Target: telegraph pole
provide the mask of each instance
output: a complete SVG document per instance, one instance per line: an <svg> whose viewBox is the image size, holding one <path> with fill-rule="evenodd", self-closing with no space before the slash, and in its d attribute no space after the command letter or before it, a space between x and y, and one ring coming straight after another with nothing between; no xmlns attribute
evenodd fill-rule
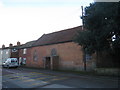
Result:
<svg viewBox="0 0 120 90"><path fill-rule="evenodd" d="M85 46L83 46L83 57L84 67L84 71L86 71L86 57ZM82 12L82 30L84 30L84 25L83 12L83 6L81 6Z"/></svg>
<svg viewBox="0 0 120 90"><path fill-rule="evenodd" d="M83 16L83 6L81 6L82 12L82 31L84 29L84 25Z"/></svg>

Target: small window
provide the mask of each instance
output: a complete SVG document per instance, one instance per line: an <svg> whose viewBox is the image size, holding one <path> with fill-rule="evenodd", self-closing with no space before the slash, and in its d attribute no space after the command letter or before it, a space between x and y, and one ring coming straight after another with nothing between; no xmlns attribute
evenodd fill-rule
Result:
<svg viewBox="0 0 120 90"><path fill-rule="evenodd" d="M17 52L17 49L12 49L12 52Z"/></svg>
<svg viewBox="0 0 120 90"><path fill-rule="evenodd" d="M17 62L17 60L15 59L11 59L11 62Z"/></svg>
<svg viewBox="0 0 120 90"><path fill-rule="evenodd" d="M26 58L23 58L23 62L21 63L26 64Z"/></svg>
<svg viewBox="0 0 120 90"><path fill-rule="evenodd" d="M33 54L33 60L36 61L38 60L37 51L35 50Z"/></svg>
<svg viewBox="0 0 120 90"><path fill-rule="evenodd" d="M6 54L8 54L8 51L6 51Z"/></svg>
<svg viewBox="0 0 120 90"><path fill-rule="evenodd" d="M11 62L17 62L15 60L11 60Z"/></svg>
<svg viewBox="0 0 120 90"><path fill-rule="evenodd" d="M1 55L3 52L4 51L1 51Z"/></svg>
<svg viewBox="0 0 120 90"><path fill-rule="evenodd" d="M51 51L51 56L57 56L57 52L55 48L54 47Z"/></svg>
<svg viewBox="0 0 120 90"><path fill-rule="evenodd" d="M27 49L23 49L23 54L26 54L27 53Z"/></svg>

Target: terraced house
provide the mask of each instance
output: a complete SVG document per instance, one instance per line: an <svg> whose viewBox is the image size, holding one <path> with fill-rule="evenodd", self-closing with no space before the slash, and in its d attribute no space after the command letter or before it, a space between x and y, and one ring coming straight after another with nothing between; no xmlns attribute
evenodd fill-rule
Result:
<svg viewBox="0 0 120 90"><path fill-rule="evenodd" d="M20 42L17 42L17 45L13 46L13 44L9 44L9 47L5 47L5 45L2 46L2 48L0 48L0 60L1 64L8 58L18 58L19 60L19 51L21 44L20 46Z"/></svg>
<svg viewBox="0 0 120 90"><path fill-rule="evenodd" d="M31 48L33 43L36 41L28 41L30 42L26 42L26 43L21 45L19 52L19 64L22 65L26 65L26 62L28 62L29 57L26 55L29 54L30 50L29 52L30 49L28 48Z"/></svg>
<svg viewBox="0 0 120 90"><path fill-rule="evenodd" d="M83 57L82 47L73 41L75 36L79 30L82 30L82 26L77 26L79 27L76 27L68 29L55 32L47 34L42 35L39 39L34 42L31 47L27 48L26 55L27 59L26 60L26 66L29 67L43 68L48 69L56 69L73 70L84 70L84 66ZM92 70L96 67L95 62L95 58L93 57L87 59L87 70Z"/></svg>
<svg viewBox="0 0 120 90"><path fill-rule="evenodd" d="M82 26L77 26L79 27L76 27L68 29L55 32L47 34L43 34L38 40L31 41L21 45L18 41L16 46L12 46L12 44L9 45L9 47L5 47L3 46L0 50L0 59L4 61L6 59L11 57L16 58L18 58L19 62L19 65L23 65L27 67L31 67L40 68L49 69L54 70L52 69L69 70L75 70L79 71L84 70L85 66L84 68L83 54L82 47L73 41L75 37L78 32L78 31L82 30ZM86 62L87 71L88 70L94 70L96 66L96 61L95 63L96 58L93 56L86 55L87 64Z"/></svg>

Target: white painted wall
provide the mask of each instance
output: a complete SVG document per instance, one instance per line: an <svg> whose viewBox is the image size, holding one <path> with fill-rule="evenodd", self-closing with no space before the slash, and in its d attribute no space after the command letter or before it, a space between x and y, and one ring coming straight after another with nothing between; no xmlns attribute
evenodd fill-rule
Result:
<svg viewBox="0 0 120 90"><path fill-rule="evenodd" d="M2 49L4 50L0 50L0 65L8 58L10 58L10 51L12 50L8 49Z"/></svg>
<svg viewBox="0 0 120 90"><path fill-rule="evenodd" d="M2 65L2 49L0 49L0 65Z"/></svg>

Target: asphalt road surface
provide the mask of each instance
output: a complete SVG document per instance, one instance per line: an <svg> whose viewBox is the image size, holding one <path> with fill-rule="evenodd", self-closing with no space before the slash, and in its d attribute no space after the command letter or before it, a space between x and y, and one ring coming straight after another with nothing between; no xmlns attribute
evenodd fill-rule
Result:
<svg viewBox="0 0 120 90"><path fill-rule="evenodd" d="M35 69L22 68L18 67L20 68L9 68L11 69L3 68L2 71L2 87L3 89L8 88L37 88L35 89L44 88L78 88L76 89L85 88L118 88L119 84L118 79L117 77L107 77L95 76L77 75L69 73L62 72L50 71L52 70Z"/></svg>

